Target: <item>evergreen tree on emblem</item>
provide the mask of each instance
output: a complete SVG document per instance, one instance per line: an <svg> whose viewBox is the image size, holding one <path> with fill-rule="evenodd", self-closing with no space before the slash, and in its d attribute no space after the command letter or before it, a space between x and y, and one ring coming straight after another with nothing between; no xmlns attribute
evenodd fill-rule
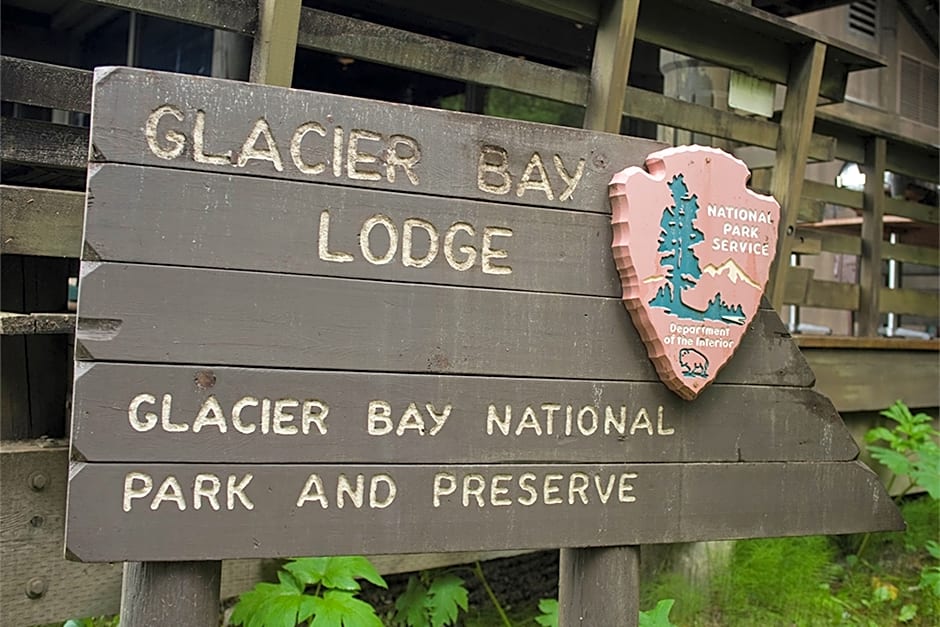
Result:
<svg viewBox="0 0 940 627"><path fill-rule="evenodd" d="M690 314L702 314L687 308L682 301L682 292L695 286L701 275L699 260L692 248L704 242L704 234L693 225L699 209L697 195L689 193L682 174L676 174L668 185L672 194L674 205L664 209L660 223L660 229L658 253L663 253L659 263L666 271L667 283L660 287L650 304L657 307L663 307L671 313L685 317Z"/></svg>
<svg viewBox="0 0 940 627"><path fill-rule="evenodd" d="M659 246L657 250L661 255L659 264L664 270L665 281L649 303L652 307L661 308L682 319L719 321L728 324L741 324L746 319L741 305L728 304L721 297L720 292L715 294L703 312L687 306L683 300L683 292L696 287L702 274L699 260L693 249L705 241L704 233L693 225L699 210L697 194L690 194L682 174L676 174L668 184L674 204L664 209L660 222Z"/></svg>

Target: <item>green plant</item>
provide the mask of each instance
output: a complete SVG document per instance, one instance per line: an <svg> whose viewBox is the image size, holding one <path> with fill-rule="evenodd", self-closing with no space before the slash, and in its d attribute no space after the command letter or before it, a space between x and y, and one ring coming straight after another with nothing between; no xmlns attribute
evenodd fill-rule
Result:
<svg viewBox="0 0 940 627"><path fill-rule="evenodd" d="M241 595L231 617L232 624L248 627L293 627L309 619L311 627L383 627L372 605L354 597L361 587L357 579L364 579L380 587L387 588L387 584L366 558L355 556L341 557L300 558L289 561L278 574L279 583L259 583L251 590Z"/></svg>
<svg viewBox="0 0 940 627"><path fill-rule="evenodd" d="M655 607L651 610L639 612L638 627L676 627L669 619L669 614L675 601L671 599L659 600ZM535 618L535 622L544 627L559 627L559 602L554 599L542 599L538 606L541 614Z"/></svg>
<svg viewBox="0 0 940 627"><path fill-rule="evenodd" d="M934 500L940 500L940 446L937 441L940 434L932 425L933 418L925 413L912 414L909 408L899 400L879 414L897 423L893 428L877 427L868 431L865 436L868 452L891 472L886 487L889 492L899 478L906 478L909 484L895 499L898 503L913 487L920 487ZM855 556L860 559L871 538L871 534L865 534ZM888 446L873 444L880 441L885 442Z"/></svg>
<svg viewBox="0 0 940 627"><path fill-rule="evenodd" d="M822 536L757 539L737 542L733 548L730 567L727 573L718 576L716 593L721 602L723 623L775 625L790 624L807 624L820 620L830 595L826 583L829 577L829 568L836 554L829 539Z"/></svg>
<svg viewBox="0 0 940 627"><path fill-rule="evenodd" d="M675 602L673 599L664 599L659 601L655 607L651 610L645 611L640 611L638 625L640 627L676 627L668 617Z"/></svg>
<svg viewBox="0 0 940 627"><path fill-rule="evenodd" d="M937 537L938 504L940 500L940 445L936 442L940 434L932 425L933 418L925 413L913 414L903 402L897 400L892 406L880 413L894 425L873 428L866 435L867 448L874 459L886 467L890 473L886 486L889 492L900 479L908 484L895 498L908 526L900 543L907 558L898 550L894 559L894 573L889 577L863 557L873 538L878 538L882 554L890 552L885 550L899 534L865 534L855 554L847 559L848 567L857 574L853 579L870 579L869 595L843 592L834 597L850 616L863 624L874 614L897 623L907 624L921 618L929 622L940 614L940 543L933 539ZM915 487L923 489L927 496L908 502L901 500ZM851 571L845 579L845 589L852 590L853 576Z"/></svg>
<svg viewBox="0 0 940 627"><path fill-rule="evenodd" d="M880 414L897 423L893 428L879 427L870 430L866 435L867 448L873 458L889 469L892 473L887 484L889 492L899 477L907 477L911 483L897 496L898 500L916 486L922 488L934 499L940 499L940 445L936 442L940 434L932 425L933 418L925 413L912 414L909 408L899 400ZM880 441L886 442L887 446L875 445Z"/></svg>
<svg viewBox="0 0 940 627"><path fill-rule="evenodd" d="M556 599L543 599L539 601L538 608L541 613L535 618L535 622L544 627L558 627L558 620L559 604Z"/></svg>
<svg viewBox="0 0 940 627"><path fill-rule="evenodd" d="M117 627L119 624L119 615L110 616L90 617L75 619L68 619L61 627Z"/></svg>
<svg viewBox="0 0 940 627"><path fill-rule="evenodd" d="M926 566L922 569L918 586L922 589L930 592L940 600L940 545L937 541L931 540L926 543L925 547L928 552L939 563Z"/></svg>
<svg viewBox="0 0 940 627"><path fill-rule="evenodd" d="M461 578L449 573L434 575L427 570L416 576L410 577L406 590L395 602L396 611L393 618L394 624L406 627L442 627L455 624L460 610L468 611L468 593Z"/></svg>

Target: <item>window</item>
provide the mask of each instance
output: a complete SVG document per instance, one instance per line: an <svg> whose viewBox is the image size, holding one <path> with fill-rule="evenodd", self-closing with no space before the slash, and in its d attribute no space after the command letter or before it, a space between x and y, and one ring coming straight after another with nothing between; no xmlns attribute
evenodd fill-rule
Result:
<svg viewBox="0 0 940 627"><path fill-rule="evenodd" d="M927 64L906 55L901 55L900 59L899 86L899 105L898 112L902 117L934 127L938 127L938 108L940 104L938 100L938 93L940 78L940 73L937 66Z"/></svg>

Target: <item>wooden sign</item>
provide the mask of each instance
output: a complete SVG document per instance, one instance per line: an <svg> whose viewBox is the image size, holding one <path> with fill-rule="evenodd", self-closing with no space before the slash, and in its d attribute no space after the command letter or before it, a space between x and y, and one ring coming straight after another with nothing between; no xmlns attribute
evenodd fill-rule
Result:
<svg viewBox="0 0 940 627"><path fill-rule="evenodd" d="M896 526L900 520L871 473L854 461L858 450L829 401L811 389L815 378L774 311L758 302L738 355L693 405L665 389L636 330L623 313L620 281L613 257L607 184L616 172L662 147L646 140L335 96L140 70L112 68L96 72L84 248L80 280L66 546L70 557L86 561L199 560L245 557L593 546L810 533L839 533Z"/></svg>
<svg viewBox="0 0 940 627"><path fill-rule="evenodd" d="M647 172L634 166L616 174L611 184L612 220L615 233L613 248L623 287L623 299L663 382L683 398L694 399L716 376L741 345L741 340L757 313L775 254L780 207L772 197L756 194L745 187L750 173L745 163L717 148L685 146L655 152L646 159Z"/></svg>
<svg viewBox="0 0 940 627"><path fill-rule="evenodd" d="M146 561L205 560L229 558L467 551L667 543L763 536L808 535L828 526L846 534L863 531L876 519L881 524L899 524L891 499L872 499L883 490L877 476L858 462L734 463L695 464L433 465L422 464L270 465L234 464L75 464L71 473L69 499L90 504L68 520L68 550L72 557L86 561L118 561L129 558Z"/></svg>
<svg viewBox="0 0 940 627"><path fill-rule="evenodd" d="M508 463L531 460L558 462L671 462L852 460L859 452L848 433L840 430L824 441L803 435L824 430L839 418L829 401L811 389L792 387L759 388L717 384L693 405L663 393L662 384L608 381L267 369L190 367L99 363L84 366L75 381L76 423L72 439L73 453L83 459L114 462L228 462L236 450L238 461L247 463L370 462L459 463ZM726 437L729 427L736 437Z"/></svg>

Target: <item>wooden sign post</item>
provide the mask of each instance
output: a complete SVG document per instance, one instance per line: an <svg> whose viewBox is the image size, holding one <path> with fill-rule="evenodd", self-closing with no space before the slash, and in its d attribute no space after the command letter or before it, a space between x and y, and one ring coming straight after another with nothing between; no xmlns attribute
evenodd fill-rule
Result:
<svg viewBox="0 0 940 627"><path fill-rule="evenodd" d="M621 301L621 285L612 256L608 184L614 172L639 163L661 146L633 138L270 87L114 67L96 71L91 137L92 154L76 340L76 377L66 538L68 556L83 561L199 562L231 558L614 546L897 528L902 521L874 475L855 460L857 449L829 401L812 390L813 375L773 310L760 306L736 356L692 404L664 388ZM587 586L595 564L617 560L617 551L576 553Z"/></svg>

